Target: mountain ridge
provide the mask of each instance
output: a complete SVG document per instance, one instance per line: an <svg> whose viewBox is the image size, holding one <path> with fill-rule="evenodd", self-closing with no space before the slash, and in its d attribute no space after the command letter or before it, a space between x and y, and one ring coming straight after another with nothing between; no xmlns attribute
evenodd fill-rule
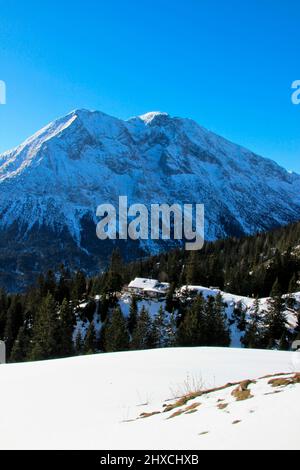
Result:
<svg viewBox="0 0 300 470"><path fill-rule="evenodd" d="M205 239L211 240L232 236L241 236L268 229L298 220L300 216L300 175L290 173L271 160L264 158L209 131L190 119L175 117L163 112L152 112L124 121L101 112L77 109L47 125L20 145L0 155L0 234L3 240L8 242L8 246L1 244L1 251L5 250L10 253L10 259L18 259L33 253L32 262L37 269L44 270L48 264L41 261L42 257L49 258L49 248L57 263L66 258L79 261L79 267L90 271L98 259L104 265L110 252L117 244L112 241L104 244L95 237L96 207L103 203L117 204L119 195L127 195L129 204L138 202L148 206L154 203L204 203L206 210ZM153 253L175 246L175 242L149 241L130 242L130 246L123 246L128 258ZM62 250L61 245L72 245L69 254ZM45 247L41 239L46 234L47 244L52 247ZM41 251L41 256L36 257L36 251ZM90 257L90 262L86 261L85 257Z"/></svg>

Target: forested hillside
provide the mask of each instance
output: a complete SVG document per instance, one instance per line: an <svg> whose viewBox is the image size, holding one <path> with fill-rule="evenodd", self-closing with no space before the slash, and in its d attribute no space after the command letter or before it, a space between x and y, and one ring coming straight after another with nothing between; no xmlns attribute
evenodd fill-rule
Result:
<svg viewBox="0 0 300 470"><path fill-rule="evenodd" d="M152 257L140 262L133 263L124 271L127 279L137 276L149 276L178 285L191 284L210 286L217 286L222 290L240 295L266 297L270 295L274 283L277 279L282 293L294 292L300 289L296 282L300 280L300 222L268 232L260 233L251 237L237 238L230 238L213 242L206 242L203 249L197 252L190 252L182 250L177 250L158 256Z"/></svg>
<svg viewBox="0 0 300 470"><path fill-rule="evenodd" d="M230 346L233 327L238 329L242 346L249 347L289 349L299 332L299 297L282 295L300 291L299 282L300 261L299 254L300 223L274 231L242 239L230 239L206 244L203 250L195 253L178 250L129 264L124 264L118 251L114 252L108 270L93 278L87 278L82 271L71 273L62 266L39 277L37 284L22 294L10 294L0 291L0 339L5 340L8 361L24 361L63 357L87 353L176 346ZM144 305L139 308L134 295L130 301L130 307L127 317L120 307L120 294L125 285L136 276L151 277L170 282L171 288L164 302L157 302L151 315ZM244 296L249 299L257 298L248 312L238 301L230 310L220 291L215 297L178 295L177 288L187 285L217 286L221 291ZM264 312L260 307L258 298L270 296ZM287 321L288 312L295 316L292 328Z"/></svg>

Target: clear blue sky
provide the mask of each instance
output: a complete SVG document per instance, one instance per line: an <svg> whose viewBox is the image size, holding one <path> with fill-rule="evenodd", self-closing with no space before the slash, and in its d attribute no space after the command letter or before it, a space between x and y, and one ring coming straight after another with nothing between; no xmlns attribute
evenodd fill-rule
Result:
<svg viewBox="0 0 300 470"><path fill-rule="evenodd" d="M0 152L13 147L53 119L75 108L97 109L122 118L126 118L153 110L165 111L173 115L192 118L204 126L263 155L274 159L282 165L300 173L300 107L291 104L291 83L300 77L300 21L298 0L216 0L104 0L4 1L0 0L0 80L5 80L7 85L7 105L0 107Z"/></svg>

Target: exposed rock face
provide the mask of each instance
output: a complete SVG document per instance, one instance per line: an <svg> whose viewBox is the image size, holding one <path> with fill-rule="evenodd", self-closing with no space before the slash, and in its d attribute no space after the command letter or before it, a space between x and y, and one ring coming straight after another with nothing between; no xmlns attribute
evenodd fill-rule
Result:
<svg viewBox="0 0 300 470"><path fill-rule="evenodd" d="M173 118L164 113L151 113L125 121L97 112L78 110L51 123L18 147L0 156L0 283L12 289L30 283L36 273L63 262L74 268L80 267L94 273L100 264L104 265L113 247L118 244L127 259L169 248L174 242L149 241L137 242L100 242L95 236L96 209L99 204L106 203L116 204L120 195L128 196L129 203L139 202L148 205L152 203L205 203L205 235L208 240L235 235L249 234L300 219L300 176L286 171L271 160L265 159L208 131L189 119Z"/></svg>

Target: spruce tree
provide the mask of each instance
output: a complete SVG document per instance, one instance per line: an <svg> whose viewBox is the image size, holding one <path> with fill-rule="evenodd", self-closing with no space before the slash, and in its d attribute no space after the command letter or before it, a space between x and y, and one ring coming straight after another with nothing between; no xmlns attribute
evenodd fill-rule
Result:
<svg viewBox="0 0 300 470"><path fill-rule="evenodd" d="M210 328L208 333L209 337L209 345L214 346L219 346L228 347L230 344L230 333L227 318L225 312L225 307L222 296L219 292L214 300L212 312L212 318L209 322Z"/></svg>
<svg viewBox="0 0 300 470"><path fill-rule="evenodd" d="M52 294L48 293L48 295L43 299L40 307L37 313L37 317L35 320L34 330L33 331L31 359L36 360L51 359L59 357L60 353L60 328L58 316L57 306Z"/></svg>
<svg viewBox="0 0 300 470"><path fill-rule="evenodd" d="M192 285L196 283L197 279L198 267L198 262L197 264L198 258L197 253L193 251L190 251L188 261L187 259L186 274L186 281L188 285Z"/></svg>
<svg viewBox="0 0 300 470"><path fill-rule="evenodd" d="M215 300L213 296L208 296L204 304L204 319L203 324L204 322L205 339L203 345L208 346L216 346L215 341L215 306Z"/></svg>
<svg viewBox="0 0 300 470"><path fill-rule="evenodd" d="M167 324L167 336L166 347L172 347L176 346L177 342L177 326L178 320L176 311L173 309L169 316Z"/></svg>
<svg viewBox="0 0 300 470"><path fill-rule="evenodd" d="M167 312L172 313L173 310L175 305L174 304L175 285L175 284L174 283L171 285L166 297L166 304L165 308Z"/></svg>
<svg viewBox="0 0 300 470"><path fill-rule="evenodd" d="M260 302L257 296L253 305L253 310L250 317L249 321L246 326L245 334L242 340L243 345L247 348L259 348L263 346L263 339L262 337L263 333L262 329L263 323L260 313Z"/></svg>
<svg viewBox="0 0 300 470"><path fill-rule="evenodd" d="M158 312L156 314L152 323L152 330L151 335L152 347L155 348L162 348L167 346L168 344L168 335L167 326L168 328L166 314L162 306L163 305L161 305Z"/></svg>
<svg viewBox="0 0 300 470"><path fill-rule="evenodd" d="M84 345L83 350L85 354L92 354L96 352L97 348L97 342L96 333L94 325L94 322L91 322L87 331L86 336L84 341Z"/></svg>
<svg viewBox="0 0 300 470"><path fill-rule="evenodd" d="M10 357L10 362L22 362L26 361L28 352L29 351L30 341L30 336L29 336L25 326L21 326L19 330L17 337L14 343Z"/></svg>
<svg viewBox="0 0 300 470"><path fill-rule="evenodd" d="M138 309L137 300L135 296L133 294L131 301L130 309L128 319L128 329L131 336L136 326L138 315Z"/></svg>
<svg viewBox="0 0 300 470"><path fill-rule="evenodd" d="M67 299L64 299L60 309L60 355L63 357L67 357L72 355L74 351L73 338L74 321L73 310L72 306Z"/></svg>
<svg viewBox="0 0 300 470"><path fill-rule="evenodd" d="M207 331L205 317L204 306L205 302L202 296L198 296L191 307L188 308L183 320L180 325L178 332L178 344L182 346L199 346L206 345L206 341Z"/></svg>
<svg viewBox="0 0 300 470"><path fill-rule="evenodd" d="M56 287L56 290L55 297L59 304L61 304L62 303L64 299L70 300L70 285L69 287L70 279L71 275L70 274L65 268L63 265L60 268L60 275L58 283Z"/></svg>
<svg viewBox="0 0 300 470"><path fill-rule="evenodd" d="M21 302L21 299L19 295L13 297L11 303L7 311L7 315L4 333L4 338L6 345L6 353L8 358L9 358L14 342L16 339L19 329L23 323L23 310Z"/></svg>
<svg viewBox="0 0 300 470"><path fill-rule="evenodd" d="M285 303L281 295L279 283L277 278L274 284L271 293L271 297L268 302L268 307L265 320L266 324L266 330L265 337L267 344L269 348L273 348L278 345L279 341L283 344L285 338L287 338L288 331L286 325L287 320L285 312Z"/></svg>
<svg viewBox="0 0 300 470"><path fill-rule="evenodd" d="M300 290L300 288L298 284L297 279L296 273L294 273L290 280L288 289L288 293L294 293Z"/></svg>
<svg viewBox="0 0 300 470"><path fill-rule="evenodd" d="M80 330L78 330L78 331L75 338L75 347L76 353L77 355L81 355L83 352L83 342L82 335Z"/></svg>
<svg viewBox="0 0 300 470"><path fill-rule="evenodd" d="M143 306L137 320L136 326L132 334L131 349L138 350L149 349L152 345L152 340L151 336L152 330L152 322L149 313L144 306Z"/></svg>
<svg viewBox="0 0 300 470"><path fill-rule="evenodd" d="M81 271L77 271L74 278L73 282L72 293L72 299L76 302L81 301L86 293L87 283L84 273Z"/></svg>
<svg viewBox="0 0 300 470"><path fill-rule="evenodd" d="M126 321L119 307L118 307L113 310L110 320L109 319L105 329L105 333L104 346L106 352L125 351L129 348L129 334L127 328Z"/></svg>
<svg viewBox="0 0 300 470"><path fill-rule="evenodd" d="M116 296L118 292L120 292L123 286L123 276L122 278L123 265L121 256L119 250L114 250L112 254L111 259L110 266L106 278L105 287L105 291L109 296L112 302L116 304Z"/></svg>

